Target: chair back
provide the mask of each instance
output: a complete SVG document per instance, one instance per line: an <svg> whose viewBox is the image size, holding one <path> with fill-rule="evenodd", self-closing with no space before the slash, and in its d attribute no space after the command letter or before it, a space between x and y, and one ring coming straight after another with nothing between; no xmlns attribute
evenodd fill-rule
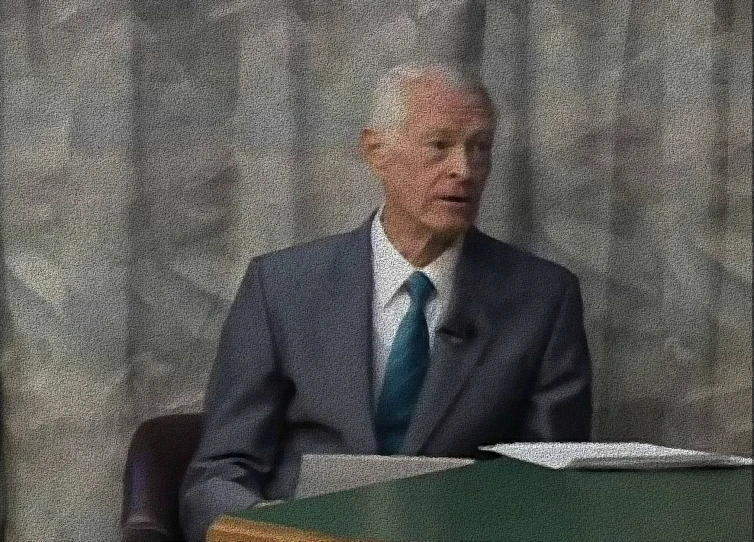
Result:
<svg viewBox="0 0 754 542"><path fill-rule="evenodd" d="M198 446L201 430L202 414L176 414L157 417L143 422L137 429L132 438L127 457L123 485L123 503L121 521L124 542L164 542L185 540L178 523L179 490L188 465Z"/></svg>

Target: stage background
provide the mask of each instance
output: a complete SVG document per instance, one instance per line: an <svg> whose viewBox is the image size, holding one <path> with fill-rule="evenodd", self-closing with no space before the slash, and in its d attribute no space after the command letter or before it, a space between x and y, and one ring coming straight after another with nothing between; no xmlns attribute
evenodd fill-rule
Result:
<svg viewBox="0 0 754 542"><path fill-rule="evenodd" d="M365 113L366 93L381 70L410 59L451 60L481 72L501 110L495 162L479 224L487 232L566 265L581 278L586 307L586 323L595 366L595 440L633 440L723 452L751 454L751 74L751 4L745 0L603 0L457 1L275 0L1 0L0 212L2 341L1 364L5 531L8 542L117 540L123 464L129 439L140 421L159 414L198 410L223 319L250 256L357 226L380 201L379 191L354 149Z"/></svg>

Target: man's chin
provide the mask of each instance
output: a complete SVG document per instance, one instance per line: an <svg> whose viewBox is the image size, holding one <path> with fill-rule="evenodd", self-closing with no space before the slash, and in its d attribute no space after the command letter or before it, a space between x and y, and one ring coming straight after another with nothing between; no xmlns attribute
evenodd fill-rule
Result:
<svg viewBox="0 0 754 542"><path fill-rule="evenodd" d="M454 239L463 234L466 233L473 224L473 221L464 219L456 219L439 221L433 225L433 229L439 237L450 239Z"/></svg>

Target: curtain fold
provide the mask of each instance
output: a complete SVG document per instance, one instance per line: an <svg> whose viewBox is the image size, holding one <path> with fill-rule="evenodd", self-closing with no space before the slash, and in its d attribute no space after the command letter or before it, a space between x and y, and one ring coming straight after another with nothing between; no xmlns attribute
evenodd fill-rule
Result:
<svg viewBox="0 0 754 542"><path fill-rule="evenodd" d="M588 336L595 366L595 440L631 440L741 454L751 454L751 162L751 4L743 0L505 0L416 0L411 2L296 0L111 0L0 0L0 376L5 537L10 542L48 540L117 541L123 463L130 436L141 421L159 414L199 410L222 322L250 257L357 226L380 201L379 188L358 155L357 140L377 74L411 59L457 62L483 77L500 112L493 169L479 218L482 230L569 267L581 279Z"/></svg>

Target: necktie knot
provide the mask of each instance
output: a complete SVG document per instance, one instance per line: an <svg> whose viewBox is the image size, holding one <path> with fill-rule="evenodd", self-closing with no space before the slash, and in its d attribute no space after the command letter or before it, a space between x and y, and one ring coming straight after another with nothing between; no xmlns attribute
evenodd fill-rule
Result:
<svg viewBox="0 0 754 542"><path fill-rule="evenodd" d="M415 271L409 277L406 282L406 287L412 304L416 304L423 309L428 301L430 296L434 290L434 287L431 281L423 272Z"/></svg>

